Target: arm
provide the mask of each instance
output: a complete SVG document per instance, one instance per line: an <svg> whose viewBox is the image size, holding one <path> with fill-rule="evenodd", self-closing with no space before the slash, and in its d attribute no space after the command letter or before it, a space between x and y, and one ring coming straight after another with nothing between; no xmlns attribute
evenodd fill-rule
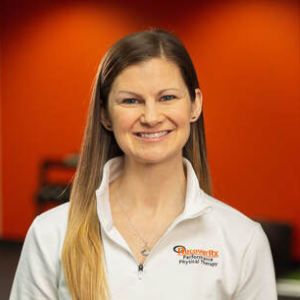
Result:
<svg viewBox="0 0 300 300"><path fill-rule="evenodd" d="M42 238L47 239L47 236L42 234L41 229L43 229L39 225L39 217L36 217L30 227L27 233L23 246L14 279L12 288L9 300L54 300L58 299L58 291L57 270L55 257L53 257L50 247L43 242Z"/></svg>
<svg viewBox="0 0 300 300"><path fill-rule="evenodd" d="M244 254L240 275L240 281L232 299L235 300L267 300L277 300L276 282L275 273L272 256L268 239L260 224L256 223L254 230L250 239L250 242Z"/></svg>

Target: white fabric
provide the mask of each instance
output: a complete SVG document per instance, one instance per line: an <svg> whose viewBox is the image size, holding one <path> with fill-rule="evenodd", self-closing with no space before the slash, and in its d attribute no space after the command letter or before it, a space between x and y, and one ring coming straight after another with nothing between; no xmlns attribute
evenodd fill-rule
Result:
<svg viewBox="0 0 300 300"><path fill-rule="evenodd" d="M145 260L143 271L138 272L138 264L126 242L113 225L109 201L109 183L117 178L122 171L123 156L112 158L105 164L102 183L97 191L97 210L101 227L105 258L105 266L110 289L114 300L258 300L277 300L275 274L269 243L261 225L230 206L206 194L200 187L191 163L186 158L182 159L187 168L187 180L186 203L184 211L171 225ZM69 300L71 297L67 288L61 262L61 253L66 231L69 202L47 211L36 217L27 232L11 291L10 300L41 300L52 299ZM174 250L183 245L188 250L196 250L194 258L190 256L180 256Z"/></svg>

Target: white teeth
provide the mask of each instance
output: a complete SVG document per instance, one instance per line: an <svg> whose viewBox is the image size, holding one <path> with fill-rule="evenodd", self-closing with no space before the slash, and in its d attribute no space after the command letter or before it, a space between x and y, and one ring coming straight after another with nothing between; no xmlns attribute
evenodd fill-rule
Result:
<svg viewBox="0 0 300 300"><path fill-rule="evenodd" d="M152 134L145 134L139 133L136 135L147 138L158 137L165 135L169 132L167 131L163 131L165 132L161 132Z"/></svg>

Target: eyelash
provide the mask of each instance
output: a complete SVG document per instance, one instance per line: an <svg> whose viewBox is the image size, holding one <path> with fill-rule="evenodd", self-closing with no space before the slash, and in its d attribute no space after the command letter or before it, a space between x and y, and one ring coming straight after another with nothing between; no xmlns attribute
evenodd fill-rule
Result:
<svg viewBox="0 0 300 300"><path fill-rule="evenodd" d="M165 95L167 96L163 96L162 98L167 97L173 97L173 98L166 101L169 101L175 99L176 97L172 95ZM136 100L138 99L131 98L127 98L123 100L122 103L127 103L124 101L131 100ZM126 104L132 104L130 103L126 102L128 103Z"/></svg>

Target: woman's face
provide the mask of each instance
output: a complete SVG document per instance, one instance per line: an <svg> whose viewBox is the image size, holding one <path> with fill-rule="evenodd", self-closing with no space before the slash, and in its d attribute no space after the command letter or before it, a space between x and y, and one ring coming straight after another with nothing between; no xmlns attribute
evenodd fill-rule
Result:
<svg viewBox="0 0 300 300"><path fill-rule="evenodd" d="M171 156L178 155L182 156L182 150L188 139L190 132L190 122L197 120L201 112L202 104L202 99L200 90L196 88L196 96L195 103L191 102L187 87L184 82L179 69L175 63L157 58L125 68L116 78L113 83L108 100L108 109L111 122L107 121L102 121L104 126L108 124L112 126L115 138L119 146L126 155L141 162L148 162L152 163L164 160ZM153 138L149 137L139 137L136 133L163 132L166 131L172 131L164 136ZM192 119L193 115L197 118Z"/></svg>

